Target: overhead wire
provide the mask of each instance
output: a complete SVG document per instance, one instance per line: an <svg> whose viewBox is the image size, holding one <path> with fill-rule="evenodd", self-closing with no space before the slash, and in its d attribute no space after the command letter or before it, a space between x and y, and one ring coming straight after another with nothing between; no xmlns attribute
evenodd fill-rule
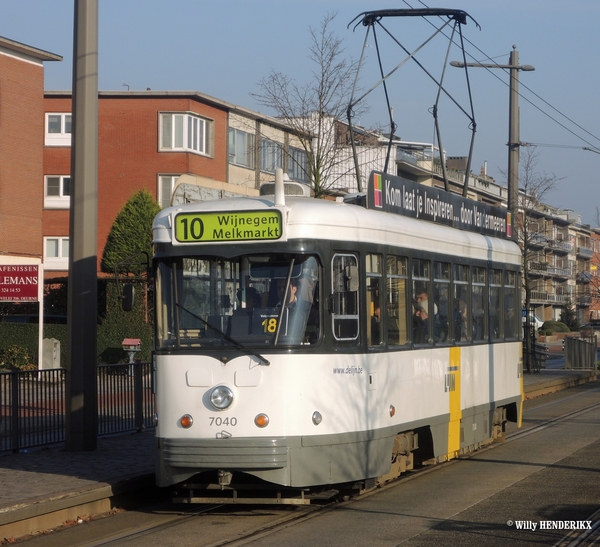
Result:
<svg viewBox="0 0 600 547"><path fill-rule="evenodd" d="M590 146L593 150L589 151L600 151L599 147L594 145L585 138L574 131L530 100L529 98L518 92L519 97L521 98L547 117L574 136ZM558 109L552 105L538 94L520 81L520 86L525 89L580 130L600 142L600 137L595 135L580 125ZM504 68L498 63L467 38L465 36L464 40L481 54L488 60L495 64L510 76L509 70ZM489 68L483 66L493 76L499 80L505 86L509 86L499 75ZM474 61L479 62L476 58L465 50L463 50L467 56ZM402 0L409 8L414 9L412 5L406 0ZM418 0L424 7L429 7L422 0ZM425 19L428 23L436 28L432 21ZM441 33L448 38L444 33Z"/></svg>

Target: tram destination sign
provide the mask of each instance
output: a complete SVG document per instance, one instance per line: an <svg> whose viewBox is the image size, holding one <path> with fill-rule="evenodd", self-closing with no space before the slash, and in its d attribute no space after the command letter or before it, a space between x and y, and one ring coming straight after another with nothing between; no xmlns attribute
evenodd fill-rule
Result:
<svg viewBox="0 0 600 547"><path fill-rule="evenodd" d="M270 210L268 211L252 211L212 212L208 213L196 212L183 212L175 214L174 225L174 238L177 242L182 243L227 242L263 240L275 240L282 237L282 219L280 210Z"/></svg>
<svg viewBox="0 0 600 547"><path fill-rule="evenodd" d="M422 185L400 177L378 172L372 172L369 181L367 196L367 208L384 211L440 224L496 237L509 239L511 235L511 213L505 209L469 199L443 190Z"/></svg>

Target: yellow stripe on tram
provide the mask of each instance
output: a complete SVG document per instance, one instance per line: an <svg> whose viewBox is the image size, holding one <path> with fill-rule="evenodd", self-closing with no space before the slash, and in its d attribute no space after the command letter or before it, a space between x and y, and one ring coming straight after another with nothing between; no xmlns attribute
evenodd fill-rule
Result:
<svg viewBox="0 0 600 547"><path fill-rule="evenodd" d="M449 392L449 411L450 417L448 431L448 460L456 457L460 448L460 430L462 414L461 408L460 381L461 347L450 347L449 364L447 374L446 388Z"/></svg>

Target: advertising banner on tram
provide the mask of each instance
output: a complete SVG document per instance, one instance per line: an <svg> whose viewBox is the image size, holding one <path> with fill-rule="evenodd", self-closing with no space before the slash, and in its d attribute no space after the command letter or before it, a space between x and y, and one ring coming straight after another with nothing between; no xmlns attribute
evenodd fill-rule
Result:
<svg viewBox="0 0 600 547"><path fill-rule="evenodd" d="M469 199L440 189L422 185L400 177L378 172L372 172L369 181L367 196L367 208L384 211L496 237L509 239L511 235L511 213L505 209Z"/></svg>

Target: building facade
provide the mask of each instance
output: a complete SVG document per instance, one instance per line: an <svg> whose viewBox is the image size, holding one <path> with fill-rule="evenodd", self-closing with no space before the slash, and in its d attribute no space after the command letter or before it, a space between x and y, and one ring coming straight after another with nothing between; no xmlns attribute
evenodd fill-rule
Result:
<svg viewBox="0 0 600 547"><path fill-rule="evenodd" d="M39 258L42 253L42 221L43 193L41 183L44 173L44 151L43 147L44 129L43 113L44 89L44 62L63 60L60 56L0 37L0 205L0 253L8 255L29 256Z"/></svg>

